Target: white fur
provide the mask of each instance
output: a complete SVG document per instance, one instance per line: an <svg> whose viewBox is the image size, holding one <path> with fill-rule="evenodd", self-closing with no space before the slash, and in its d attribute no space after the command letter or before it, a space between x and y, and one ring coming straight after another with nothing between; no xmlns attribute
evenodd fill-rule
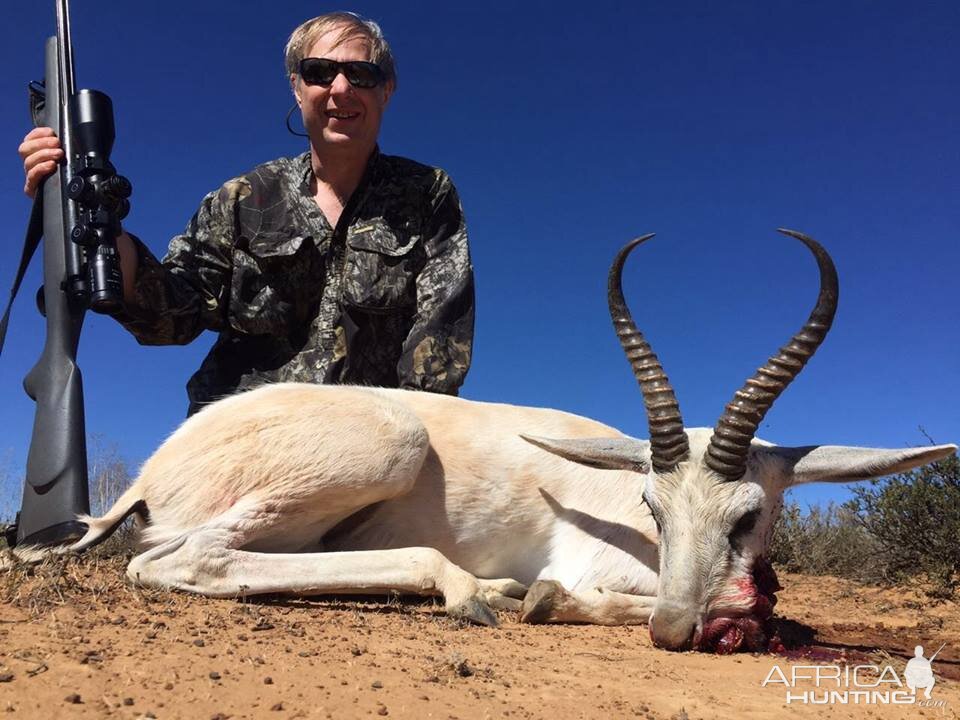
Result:
<svg viewBox="0 0 960 720"><path fill-rule="evenodd" d="M139 541L143 552L132 560L127 573L138 582L217 596L264 593L399 592L443 595L449 612L480 622L494 622L487 605L514 607L505 595L522 596L524 587L538 581L557 581L528 596L524 614L528 619L606 623L645 622L658 601L685 608L700 618L745 611L731 589L764 550L786 486L795 481L842 480L849 468L859 478L916 466L956 451L954 445L898 452L833 448L789 449L756 441L744 479L724 484L700 462L712 431L688 428L691 457L664 477L618 469L596 469L563 459L522 439L520 434L553 438L626 438L612 427L559 411L478 402L412 391L287 383L268 386L215 403L185 422L147 461L135 483L102 518L85 518L90 531L71 550L88 548L142 501L146 507L146 524ZM738 555L722 542L742 513L759 507L762 517ZM665 523L663 557L659 557L657 531L644 495ZM640 458L649 460L649 443L631 439ZM639 467L620 458L611 467Z"/></svg>

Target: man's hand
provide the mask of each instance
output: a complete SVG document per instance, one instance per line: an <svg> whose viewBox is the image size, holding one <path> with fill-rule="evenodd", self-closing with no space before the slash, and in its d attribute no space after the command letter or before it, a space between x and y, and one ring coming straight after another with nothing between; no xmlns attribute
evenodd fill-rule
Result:
<svg viewBox="0 0 960 720"><path fill-rule="evenodd" d="M18 152L24 164L25 178L24 193L33 199L41 182L55 171L58 163L64 156L59 139L50 127L36 127L28 133L19 147ZM138 266L138 254L135 244L128 234L122 231L116 238L116 244L120 257L124 296L129 303L135 298L134 281Z"/></svg>
<svg viewBox="0 0 960 720"><path fill-rule="evenodd" d="M50 127L36 127L28 133L19 147L18 152L24 164L25 180L24 192L29 198L34 198L41 182L55 171L58 163L64 156L59 139Z"/></svg>

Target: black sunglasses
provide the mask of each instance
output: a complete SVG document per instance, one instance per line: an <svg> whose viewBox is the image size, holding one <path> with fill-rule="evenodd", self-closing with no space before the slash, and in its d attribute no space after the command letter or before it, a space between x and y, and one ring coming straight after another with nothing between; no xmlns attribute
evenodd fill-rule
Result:
<svg viewBox="0 0 960 720"><path fill-rule="evenodd" d="M339 74L343 73L350 84L355 87L368 89L376 87L386 81L386 77L382 69L374 63L362 61L354 61L340 62L324 58L309 57L301 60L299 64L299 73L305 83L309 85L330 86Z"/></svg>

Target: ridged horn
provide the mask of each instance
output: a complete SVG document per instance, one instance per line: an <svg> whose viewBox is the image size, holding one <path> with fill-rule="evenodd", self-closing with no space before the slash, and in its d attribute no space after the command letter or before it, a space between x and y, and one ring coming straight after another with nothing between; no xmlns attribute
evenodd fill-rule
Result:
<svg viewBox="0 0 960 720"><path fill-rule="evenodd" d="M614 328L641 389L648 422L653 467L656 472L663 473L672 470L689 455L689 445L676 397L661 364L642 334L637 328L627 307L622 290L622 269L627 256L637 246L653 237L652 233L632 240L619 251L611 267L608 279L608 304Z"/></svg>
<svg viewBox="0 0 960 720"><path fill-rule="evenodd" d="M800 240L811 250L818 264L820 276L820 290L815 307L799 332L755 373L734 396L717 423L706 453L705 462L710 469L730 481L740 479L745 472L749 447L762 419L780 395L800 372L822 343L832 324L838 303L838 278L834 263L824 248L813 239L801 233L785 229L777 229L781 233Z"/></svg>

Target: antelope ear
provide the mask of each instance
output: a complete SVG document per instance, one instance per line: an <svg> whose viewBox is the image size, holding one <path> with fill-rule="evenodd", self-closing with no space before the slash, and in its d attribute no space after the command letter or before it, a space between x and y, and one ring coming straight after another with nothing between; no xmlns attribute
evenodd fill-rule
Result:
<svg viewBox="0 0 960 720"><path fill-rule="evenodd" d="M576 463L599 469L623 469L645 474L650 471L650 442L629 438L559 439L551 439L520 434L520 437L532 444L549 452Z"/></svg>
<svg viewBox="0 0 960 720"><path fill-rule="evenodd" d="M946 457L957 451L957 445L946 445L901 449L878 449L840 446L775 447L760 449L759 455L773 455L785 464L784 472L788 483L792 485L814 482L853 482L907 471Z"/></svg>

